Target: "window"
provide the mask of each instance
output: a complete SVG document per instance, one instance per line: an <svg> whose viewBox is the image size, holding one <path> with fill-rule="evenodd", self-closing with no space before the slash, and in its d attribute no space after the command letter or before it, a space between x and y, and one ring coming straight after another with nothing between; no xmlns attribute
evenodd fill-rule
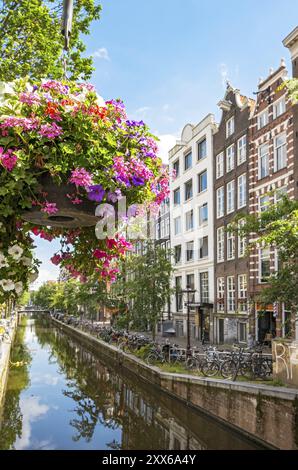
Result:
<svg viewBox="0 0 298 470"><path fill-rule="evenodd" d="M246 161L246 135L244 135L238 140L237 145L237 161L238 165L240 165Z"/></svg>
<svg viewBox="0 0 298 470"><path fill-rule="evenodd" d="M246 174L244 174L238 177L238 194L237 192L238 200L238 209L239 209L246 206Z"/></svg>
<svg viewBox="0 0 298 470"><path fill-rule="evenodd" d="M176 311L181 311L183 302L182 301L183 296L182 291L182 276L179 276L175 278L176 299Z"/></svg>
<svg viewBox="0 0 298 470"><path fill-rule="evenodd" d="M234 180L227 184L227 214L228 214L234 211L235 207L235 187Z"/></svg>
<svg viewBox="0 0 298 470"><path fill-rule="evenodd" d="M200 299L202 303L209 303L209 281L208 272L202 272L204 273L200 273Z"/></svg>
<svg viewBox="0 0 298 470"><path fill-rule="evenodd" d="M270 249L268 248L264 248L259 250L259 281L260 283L264 283L268 282L268 279L270 275Z"/></svg>
<svg viewBox="0 0 298 470"><path fill-rule="evenodd" d="M199 174L198 177L198 192L200 193L206 190L207 190L207 170L205 170L205 171Z"/></svg>
<svg viewBox="0 0 298 470"><path fill-rule="evenodd" d="M193 230L194 226L193 210L190 210L190 211L186 213L186 231Z"/></svg>
<svg viewBox="0 0 298 470"><path fill-rule="evenodd" d="M202 225L208 222L208 203L206 203L199 207L199 224Z"/></svg>
<svg viewBox="0 0 298 470"><path fill-rule="evenodd" d="M177 235L181 233L181 217L179 216L174 219L174 234Z"/></svg>
<svg viewBox="0 0 298 470"><path fill-rule="evenodd" d="M247 340L247 327L246 323L242 322L239 322L239 342L246 342Z"/></svg>
<svg viewBox="0 0 298 470"><path fill-rule="evenodd" d="M223 186L217 189L217 218L219 218L223 216L224 214L224 188Z"/></svg>
<svg viewBox="0 0 298 470"><path fill-rule="evenodd" d="M220 311L224 311L224 277L221 277L217 278L217 310Z"/></svg>
<svg viewBox="0 0 298 470"><path fill-rule="evenodd" d="M239 302L238 303L239 307L238 308L240 312L247 312L247 276L246 274L242 274L238 276L238 298Z"/></svg>
<svg viewBox="0 0 298 470"><path fill-rule="evenodd" d="M192 241L186 243L186 260L188 261L192 261L194 258L194 242Z"/></svg>
<svg viewBox="0 0 298 470"><path fill-rule="evenodd" d="M217 262L221 262L224 261L224 235L225 237L224 227L221 227L217 229Z"/></svg>
<svg viewBox="0 0 298 470"><path fill-rule="evenodd" d="M264 195L259 198L259 210L260 212L264 212L268 210L269 206L270 200L268 195Z"/></svg>
<svg viewBox="0 0 298 470"><path fill-rule="evenodd" d="M229 172L234 169L234 165L235 159L234 145L231 145L231 146L227 148L226 161L226 172Z"/></svg>
<svg viewBox="0 0 298 470"><path fill-rule="evenodd" d="M281 135L275 138L275 148L274 165L275 171L277 171L281 169L286 167L287 161L286 137L286 135L285 134L281 134Z"/></svg>
<svg viewBox="0 0 298 470"><path fill-rule="evenodd" d="M258 129L260 129L267 125L268 123L268 112L267 110L263 112L258 116Z"/></svg>
<svg viewBox="0 0 298 470"><path fill-rule="evenodd" d="M227 279L227 308L228 312L234 312L235 310L235 283L234 276L228 276Z"/></svg>
<svg viewBox="0 0 298 470"><path fill-rule="evenodd" d="M208 257L208 236L206 236L204 237L199 239L199 259L201 259L207 257Z"/></svg>
<svg viewBox="0 0 298 470"><path fill-rule="evenodd" d="M245 253L247 241L245 236L238 235L238 257L243 257ZM241 230L241 226L242 228L245 224L245 220L244 219L240 219L238 222L238 230Z"/></svg>
<svg viewBox="0 0 298 470"><path fill-rule="evenodd" d="M261 179L269 175L269 144L265 144L259 147L259 179Z"/></svg>
<svg viewBox="0 0 298 470"><path fill-rule="evenodd" d="M277 204L282 201L283 197L287 196L287 188L285 185L284 187L278 188L275 193L275 204Z"/></svg>
<svg viewBox="0 0 298 470"><path fill-rule="evenodd" d="M176 188L178 189L175 189L173 193L174 195L174 205L180 205L180 188Z"/></svg>
<svg viewBox="0 0 298 470"><path fill-rule="evenodd" d="M184 186L185 188L185 202L193 197L193 191L192 180L187 181Z"/></svg>
<svg viewBox="0 0 298 470"><path fill-rule="evenodd" d="M165 236L165 220L161 220L160 227L161 225L161 238L164 238Z"/></svg>
<svg viewBox="0 0 298 470"><path fill-rule="evenodd" d="M165 219L165 236L169 236L170 232L170 219L168 215Z"/></svg>
<svg viewBox="0 0 298 470"><path fill-rule="evenodd" d="M173 169L175 173L175 176L176 178L180 176L180 169L179 160L178 160L174 162L173 165Z"/></svg>
<svg viewBox="0 0 298 470"><path fill-rule="evenodd" d="M175 264L179 264L181 262L181 258L182 254L181 245L176 245L174 248L174 254Z"/></svg>
<svg viewBox="0 0 298 470"><path fill-rule="evenodd" d="M216 156L216 177L217 179L223 176L224 172L224 153L222 152Z"/></svg>
<svg viewBox="0 0 298 470"><path fill-rule="evenodd" d="M206 138L203 139L203 140L198 143L198 160L200 160L206 157L207 155L207 145Z"/></svg>
<svg viewBox="0 0 298 470"><path fill-rule="evenodd" d="M189 169L190 167L191 169L192 163L192 152L190 152L184 156L184 169L185 171Z"/></svg>
<svg viewBox="0 0 298 470"><path fill-rule="evenodd" d="M273 105L273 113L274 119L278 117L286 111L286 105L285 98L283 98L279 100Z"/></svg>
<svg viewBox="0 0 298 470"><path fill-rule="evenodd" d="M159 221L156 225L156 239L159 240L160 238L160 225Z"/></svg>
<svg viewBox="0 0 298 470"><path fill-rule="evenodd" d="M234 233L228 230L227 235L227 259L230 260L235 258L235 237Z"/></svg>
<svg viewBox="0 0 298 470"><path fill-rule="evenodd" d="M235 122L234 117L232 117L227 121L226 126L226 138L230 137L234 132L235 128Z"/></svg>
<svg viewBox="0 0 298 470"><path fill-rule="evenodd" d="M187 274L186 279L186 288L190 288L191 290L195 290L195 285L194 274ZM189 301L191 302L195 302L195 293L190 293L189 296Z"/></svg>

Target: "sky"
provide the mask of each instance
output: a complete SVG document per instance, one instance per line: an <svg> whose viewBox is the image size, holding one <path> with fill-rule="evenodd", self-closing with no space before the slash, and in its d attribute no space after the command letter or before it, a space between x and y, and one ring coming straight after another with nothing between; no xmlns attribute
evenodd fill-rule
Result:
<svg viewBox="0 0 298 470"><path fill-rule="evenodd" d="M87 46L87 54L93 54L95 70L91 81L105 99L118 98L124 99L129 117L133 119L143 119L149 126L152 132L160 138L160 155L166 162L168 151L179 137L183 128L188 122L197 123L208 113L213 113L217 121L221 118L217 106L218 101L223 98L227 80L244 94L252 97L257 88L259 78L268 76L270 68L278 68L281 58L285 59L291 74L289 51L282 46L282 40L298 23L298 0L224 0L108 0L102 0L101 20L93 24L90 35L83 38ZM36 254L43 261L37 285L58 275L58 269L47 261L59 247L58 243L38 240Z"/></svg>

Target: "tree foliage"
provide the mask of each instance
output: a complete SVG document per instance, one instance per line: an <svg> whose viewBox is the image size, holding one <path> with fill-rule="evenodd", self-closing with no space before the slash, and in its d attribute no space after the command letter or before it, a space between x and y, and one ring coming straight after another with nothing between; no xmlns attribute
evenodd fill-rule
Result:
<svg viewBox="0 0 298 470"><path fill-rule="evenodd" d="M11 81L17 78L28 76L34 79L49 78L61 79L63 75L63 64L61 59L64 43L64 39L61 33L61 20L63 0L8 0L3 2L0 11L0 80ZM81 79L85 80L90 78L94 69L92 65L92 56L84 56L86 48L80 36L89 34L91 22L100 18L101 6L94 0L75 0L72 32L70 42L70 48L67 61L67 67L69 78L74 80Z"/></svg>

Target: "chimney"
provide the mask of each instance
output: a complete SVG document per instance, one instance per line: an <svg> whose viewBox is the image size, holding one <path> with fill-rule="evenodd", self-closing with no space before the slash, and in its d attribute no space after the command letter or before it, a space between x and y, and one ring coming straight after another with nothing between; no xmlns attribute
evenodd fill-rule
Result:
<svg viewBox="0 0 298 470"><path fill-rule="evenodd" d="M298 78L298 25L283 41L283 45L287 48L289 49L291 55L292 67L292 72L293 78Z"/></svg>

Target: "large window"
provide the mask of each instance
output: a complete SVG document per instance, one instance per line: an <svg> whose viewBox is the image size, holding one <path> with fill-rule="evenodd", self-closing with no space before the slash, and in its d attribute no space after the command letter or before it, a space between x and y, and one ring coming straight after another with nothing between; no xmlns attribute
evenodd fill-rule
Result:
<svg viewBox="0 0 298 470"><path fill-rule="evenodd" d="M259 250L259 281L260 283L264 283L268 282L268 279L270 275L270 249L268 248L264 248Z"/></svg>
<svg viewBox="0 0 298 470"><path fill-rule="evenodd" d="M227 148L226 159L226 172L229 172L234 169L235 163L235 149L234 145L231 145L231 146Z"/></svg>
<svg viewBox="0 0 298 470"><path fill-rule="evenodd" d="M206 224L208 221L208 203L206 203L199 207L199 224L202 225Z"/></svg>
<svg viewBox="0 0 298 470"><path fill-rule="evenodd" d="M217 179L223 176L224 172L224 152L222 152L216 156L216 177Z"/></svg>
<svg viewBox="0 0 298 470"><path fill-rule="evenodd" d="M220 311L224 311L224 286L225 282L224 281L224 277L218 277L217 280L217 310Z"/></svg>
<svg viewBox="0 0 298 470"><path fill-rule="evenodd" d="M181 233L181 217L179 216L174 219L174 234L177 235Z"/></svg>
<svg viewBox="0 0 298 470"><path fill-rule="evenodd" d="M176 160L173 164L173 169L175 173L175 176L176 178L180 176L180 169L179 160Z"/></svg>
<svg viewBox="0 0 298 470"><path fill-rule="evenodd" d="M185 171L192 167L192 152L190 152L184 156L184 169Z"/></svg>
<svg viewBox="0 0 298 470"><path fill-rule="evenodd" d="M269 195L259 196L259 210L260 212L264 212L268 210L269 209L269 205L270 201Z"/></svg>
<svg viewBox="0 0 298 470"><path fill-rule="evenodd" d="M227 235L227 259L230 260L234 259L235 257L235 236L233 232L229 230L229 226L228 228Z"/></svg>
<svg viewBox="0 0 298 470"><path fill-rule="evenodd" d="M286 137L286 135L285 134L281 134L280 136L276 137L275 142L275 152L274 165L275 171L277 171L281 169L286 167L287 161Z"/></svg>
<svg viewBox="0 0 298 470"><path fill-rule="evenodd" d="M186 182L184 186L185 190L185 202L193 197L193 190L192 179L187 182Z"/></svg>
<svg viewBox="0 0 298 470"><path fill-rule="evenodd" d="M274 119L278 117L286 111L286 102L284 97L274 103L273 108L273 113Z"/></svg>
<svg viewBox="0 0 298 470"><path fill-rule="evenodd" d="M192 241L186 243L186 261L193 261L194 257L194 242Z"/></svg>
<svg viewBox="0 0 298 470"><path fill-rule="evenodd" d="M238 257L243 257L245 253L247 242L247 241L246 237L241 235L241 233L239 233L238 238ZM238 222L238 230L241 231L241 228L245 225L245 221L244 219L240 219Z"/></svg>
<svg viewBox="0 0 298 470"><path fill-rule="evenodd" d="M227 309L229 313L230 313L235 311L235 281L234 276L228 276L227 279Z"/></svg>
<svg viewBox="0 0 298 470"><path fill-rule="evenodd" d="M192 290L195 290L195 283L194 274L187 274L186 277L186 287ZM187 294L189 295L189 301L193 303L194 302L195 302L195 292Z"/></svg>
<svg viewBox="0 0 298 470"><path fill-rule="evenodd" d="M183 304L182 283L182 276L179 276L175 278L176 299L176 311L182 311L183 307L182 308Z"/></svg>
<svg viewBox="0 0 298 470"><path fill-rule="evenodd" d="M182 254L181 245L176 245L174 248L174 254L175 264L179 264L181 261Z"/></svg>
<svg viewBox="0 0 298 470"><path fill-rule="evenodd" d="M240 312L247 312L247 276L246 274L242 274L238 276L238 303L239 307L238 308Z"/></svg>
<svg viewBox="0 0 298 470"><path fill-rule="evenodd" d="M246 206L246 174L242 174L242 175L238 177L238 198L237 196L238 202L238 209L242 208Z"/></svg>
<svg viewBox="0 0 298 470"><path fill-rule="evenodd" d="M261 179L269 175L269 144L265 144L259 147L259 179Z"/></svg>
<svg viewBox="0 0 298 470"><path fill-rule="evenodd" d="M217 230L217 262L220 262L224 261L224 242L225 234L224 227L219 227Z"/></svg>
<svg viewBox="0 0 298 470"><path fill-rule="evenodd" d="M263 112L258 116L258 129L260 129L267 125L268 123L268 112L267 110Z"/></svg>
<svg viewBox="0 0 298 470"><path fill-rule="evenodd" d="M207 170L204 171L198 175L198 192L200 193L206 190L207 190Z"/></svg>
<svg viewBox="0 0 298 470"><path fill-rule="evenodd" d="M227 185L227 215L235 210L235 184L234 180L232 181L230 181Z"/></svg>
<svg viewBox="0 0 298 470"><path fill-rule="evenodd" d="M187 212L185 216L186 227L186 231L188 231L193 230L194 226L194 223L193 210L191 210Z"/></svg>
<svg viewBox="0 0 298 470"><path fill-rule="evenodd" d="M206 157L207 155L207 145L206 138L205 138L199 142L198 145L198 160L200 160Z"/></svg>
<svg viewBox="0 0 298 470"><path fill-rule="evenodd" d="M223 186L217 189L217 198L216 196L217 204L217 218L223 217L224 215L224 188Z"/></svg>
<svg viewBox="0 0 298 470"><path fill-rule="evenodd" d="M206 236L199 239L199 259L201 259L207 257L208 257L208 236Z"/></svg>
<svg viewBox="0 0 298 470"><path fill-rule="evenodd" d="M202 272L204 273L200 273L200 299L202 303L209 303L209 279L208 272Z"/></svg>
<svg viewBox="0 0 298 470"><path fill-rule="evenodd" d="M246 135L244 135L238 140L237 145L237 161L238 165L240 165L246 161Z"/></svg>
<svg viewBox="0 0 298 470"><path fill-rule="evenodd" d="M226 137L228 138L234 133L235 129L235 122L234 117L232 117L227 121L226 126Z"/></svg>
<svg viewBox="0 0 298 470"><path fill-rule="evenodd" d="M174 205L180 205L180 188L176 188L178 189L175 189L173 193L174 197Z"/></svg>

